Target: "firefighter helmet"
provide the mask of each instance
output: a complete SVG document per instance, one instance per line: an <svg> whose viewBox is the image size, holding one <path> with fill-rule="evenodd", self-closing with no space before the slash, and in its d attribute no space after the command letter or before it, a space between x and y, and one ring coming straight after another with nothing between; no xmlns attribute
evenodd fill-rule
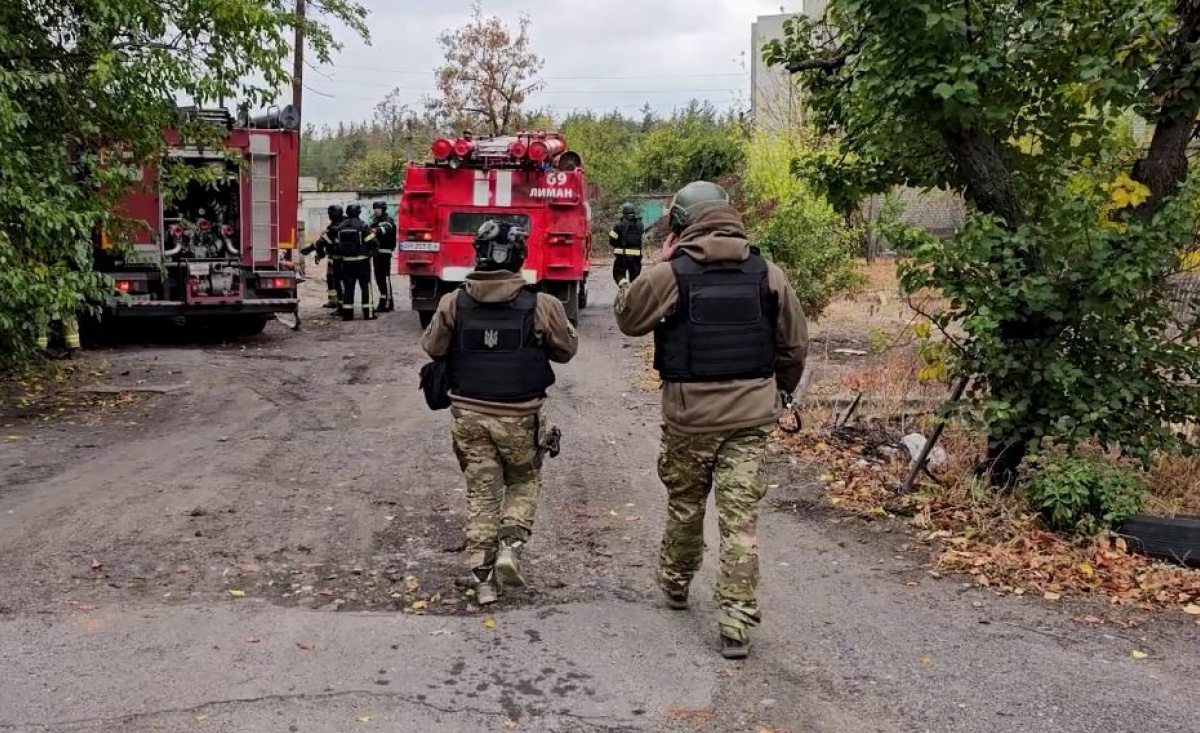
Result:
<svg viewBox="0 0 1200 733"><path fill-rule="evenodd" d="M705 181L697 181L689 184L676 193L671 204L669 218L671 230L678 236L692 223L692 211L696 206L706 203L730 203L729 193L719 185Z"/></svg>
<svg viewBox="0 0 1200 733"><path fill-rule="evenodd" d="M349 218L357 218L361 216L362 211L362 207L358 204L351 204L346 207L346 216Z"/></svg>
<svg viewBox="0 0 1200 733"><path fill-rule="evenodd" d="M333 205L330 205L327 210L328 217L332 223L337 223L341 221L345 218L345 213L342 206L337 204Z"/></svg>
<svg viewBox="0 0 1200 733"><path fill-rule="evenodd" d="M483 271L507 270L513 272L519 272L527 255L526 241L528 234L525 230L510 223L489 220L480 227L474 241L476 256L476 269Z"/></svg>
<svg viewBox="0 0 1200 733"><path fill-rule="evenodd" d="M373 211L381 211L385 214L387 211L387 203L383 201L375 201L372 206Z"/></svg>
<svg viewBox="0 0 1200 733"><path fill-rule="evenodd" d="M637 208L631 203L627 202L622 205L621 210L623 217L627 218L631 218L635 217L637 213Z"/></svg>

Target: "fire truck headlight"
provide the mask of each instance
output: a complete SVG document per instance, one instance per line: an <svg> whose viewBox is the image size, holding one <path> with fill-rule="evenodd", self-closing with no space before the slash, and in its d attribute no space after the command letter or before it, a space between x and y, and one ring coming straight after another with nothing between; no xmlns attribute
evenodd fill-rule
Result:
<svg viewBox="0 0 1200 733"><path fill-rule="evenodd" d="M439 160L447 158L454 152L454 145L449 139L439 139L434 141L431 147L434 158Z"/></svg>

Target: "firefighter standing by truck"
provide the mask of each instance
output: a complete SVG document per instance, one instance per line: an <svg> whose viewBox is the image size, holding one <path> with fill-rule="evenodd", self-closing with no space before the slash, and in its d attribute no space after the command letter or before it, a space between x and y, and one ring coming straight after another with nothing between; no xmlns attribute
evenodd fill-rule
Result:
<svg viewBox="0 0 1200 733"><path fill-rule="evenodd" d="M634 281L641 274L643 249L644 225L632 203L625 203L622 207L622 219L610 230L609 239L614 251L614 262L613 271L614 281L618 283L624 280Z"/></svg>
<svg viewBox="0 0 1200 733"><path fill-rule="evenodd" d="M480 605L494 603L501 588L523 585L519 565L521 550L531 537L541 480L543 453L557 454L556 430L547 431L540 415L547 391L556 379L550 362L567 363L578 349L578 336L558 298L529 290L521 274L526 254L526 232L505 222L487 221L475 238L476 266L461 289L442 298L421 345L434 360L447 359L453 418L453 446L467 480L468 524L466 531L470 581Z"/></svg>
<svg viewBox="0 0 1200 733"><path fill-rule="evenodd" d="M391 276L394 265L395 252L397 244L397 226L395 221L388 213L386 203L381 201L373 203L372 231L376 237L377 251L374 257L374 271L376 283L380 296L376 312L383 313L393 312L395 307Z"/></svg>
<svg viewBox="0 0 1200 733"><path fill-rule="evenodd" d="M342 286L341 317L348 321L354 320L354 305L356 286L361 292L361 300L364 320L375 320L371 275L371 267L377 239L370 226L361 219L361 206L352 203L346 209L346 218L339 226L336 232L336 253L341 259Z"/></svg>
<svg viewBox="0 0 1200 733"><path fill-rule="evenodd" d="M306 255L316 252L316 263L320 264L327 256L330 259L326 274L327 294L328 301L323 307L330 309L340 309L342 300L341 295L341 260L336 254L336 232L345 218L344 211L341 205L330 205L327 210L328 217L330 222L316 243L301 250L302 255Z"/></svg>

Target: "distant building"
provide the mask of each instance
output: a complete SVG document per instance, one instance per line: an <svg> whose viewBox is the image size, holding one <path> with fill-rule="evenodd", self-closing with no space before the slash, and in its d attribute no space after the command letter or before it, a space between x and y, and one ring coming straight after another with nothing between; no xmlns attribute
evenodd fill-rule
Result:
<svg viewBox="0 0 1200 733"><path fill-rule="evenodd" d="M798 13L787 13L779 15L761 16L753 23L751 31L751 101L754 123L761 129L773 130L784 129L805 119L804 107L801 102L800 93L792 76L785 69L768 67L762 59L762 49L769 41L784 38L784 23ZM823 18L829 0L804 0L802 14L813 19Z"/></svg>

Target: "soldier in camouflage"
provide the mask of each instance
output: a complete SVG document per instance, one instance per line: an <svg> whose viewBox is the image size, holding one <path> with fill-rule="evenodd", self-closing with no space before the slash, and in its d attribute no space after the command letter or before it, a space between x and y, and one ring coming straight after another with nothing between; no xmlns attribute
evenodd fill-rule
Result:
<svg viewBox="0 0 1200 733"><path fill-rule="evenodd" d="M558 298L528 290L520 271L525 258L525 232L515 227L490 221L482 226L476 238L476 268L460 290L444 297L421 343L433 359L447 359L454 421L452 428L454 449L467 481L468 520L466 532L468 561L477 603L493 604L502 588L525 585L520 570L521 553L532 533L540 488L543 453L548 444L540 411L555 377L550 362L567 363L578 349L578 336Z"/></svg>
<svg viewBox="0 0 1200 733"><path fill-rule="evenodd" d="M657 470L668 492L668 515L661 549L658 580L670 609L687 610L690 585L701 563L705 546L703 528L707 496L714 487L720 532L720 569L716 592L723 657L741 659L749 653L749 630L762 621L757 599L759 572L756 528L759 503L767 493L764 466L769 435L783 411L784 398L798 387L807 350L806 324L798 298L781 270L751 251L742 220L724 190L712 183L696 182L679 191L670 208L671 235L664 247L662 261L633 283L621 282L615 308L618 325L627 336L655 335L655 365L663 381L663 437Z"/></svg>

